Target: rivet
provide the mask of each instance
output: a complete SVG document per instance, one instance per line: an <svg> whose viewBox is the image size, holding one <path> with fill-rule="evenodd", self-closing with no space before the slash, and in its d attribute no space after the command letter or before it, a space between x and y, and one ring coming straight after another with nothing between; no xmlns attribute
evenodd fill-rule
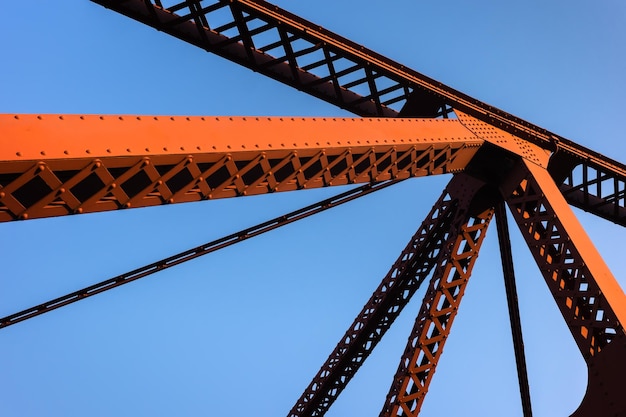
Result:
<svg viewBox="0 0 626 417"><path fill-rule="evenodd" d="M128 202L126 203L125 203L124 207L129 208L133 205L129 202Z"/></svg>
<svg viewBox="0 0 626 417"><path fill-rule="evenodd" d="M28 213L24 213L19 217L22 217L20 218L24 220L28 219L29 216Z"/></svg>
<svg viewBox="0 0 626 417"><path fill-rule="evenodd" d="M78 207L80 208L77 208L74 212L78 214L84 213L82 212L84 211L82 207Z"/></svg>

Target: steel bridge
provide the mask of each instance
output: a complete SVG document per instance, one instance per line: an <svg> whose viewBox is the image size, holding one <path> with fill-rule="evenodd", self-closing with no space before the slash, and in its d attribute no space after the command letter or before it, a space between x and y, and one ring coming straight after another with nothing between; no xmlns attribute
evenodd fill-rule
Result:
<svg viewBox="0 0 626 417"><path fill-rule="evenodd" d="M524 416L532 414L509 236L506 207L518 227L589 370L588 389L575 415L626 415L626 402L621 381L626 365L626 297L572 211L572 206L620 226L626 225L626 165L447 86L278 7L259 0L216 1L93 0L102 6L353 113L356 117L269 117L0 114L3 141L0 150L0 221L7 222L320 188L353 185L348 191L252 227L0 318L0 328L8 327L283 226L416 177L452 174L450 181L357 317L290 410L284 410L291 417L324 415L345 388L419 288L424 298L382 409L380 416L418 416L454 321L489 224L498 236Z"/></svg>

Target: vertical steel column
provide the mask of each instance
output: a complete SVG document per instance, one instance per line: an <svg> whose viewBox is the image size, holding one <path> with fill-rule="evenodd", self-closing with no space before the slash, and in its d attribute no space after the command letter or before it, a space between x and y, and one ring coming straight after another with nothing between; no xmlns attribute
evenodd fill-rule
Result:
<svg viewBox="0 0 626 417"><path fill-rule="evenodd" d="M486 204L477 195L483 184L479 181L466 175L458 175L447 191L454 197L459 199L459 209L452 224L451 233L438 259L435 270L414 327L380 416L418 416L437 364L448 336L485 234L488 225L493 215L492 201Z"/></svg>
<svg viewBox="0 0 626 417"><path fill-rule="evenodd" d="M457 202L445 190L420 227L369 300L289 413L289 417L323 416L363 363L432 269L444 243L448 240L452 221L457 211Z"/></svg>
<svg viewBox="0 0 626 417"><path fill-rule="evenodd" d="M507 196L506 188L512 190L506 200L521 231L570 330L588 366L589 376L587 391L582 403L574 416L601 415L605 416L626 415L626 399L623 382L626 371L626 335L622 323L626 322L626 297L572 212L547 170L524 160L518 168L515 182L503 187L503 192Z"/></svg>
<svg viewBox="0 0 626 417"><path fill-rule="evenodd" d="M495 206L496 223L505 285L506 294L512 333L514 351L516 362L523 414L524 417L532 417L532 411L528 378L524 351L524 347L518 301L513 264L513 260L509 236L509 230L504 201L500 201Z"/></svg>

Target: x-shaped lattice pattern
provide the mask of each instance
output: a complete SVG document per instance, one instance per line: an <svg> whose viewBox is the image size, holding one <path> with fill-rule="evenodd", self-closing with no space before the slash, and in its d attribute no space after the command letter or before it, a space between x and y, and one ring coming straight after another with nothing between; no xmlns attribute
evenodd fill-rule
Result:
<svg viewBox="0 0 626 417"><path fill-rule="evenodd" d="M153 206L166 203L185 202L345 184L375 182L456 171L454 163L458 155L467 146L441 144L422 149L412 146L387 146L374 148L324 149L313 149L309 151L285 151L232 154L199 154L183 156L161 156L126 158L103 158L75 161L76 170L68 170L68 161L46 161L34 162L21 175L0 174L0 221L110 210L121 208Z"/></svg>
<svg viewBox="0 0 626 417"><path fill-rule="evenodd" d="M380 416L409 416L414 417L418 415L440 356L442 352L470 276L489 223L493 216L494 210L490 208L478 214L473 214L469 211L472 198L467 198L460 206L452 223L451 232L439 256L418 316ZM458 195L460 190L457 183L457 189L451 192L453 196Z"/></svg>
<svg viewBox="0 0 626 417"><path fill-rule="evenodd" d="M549 287L552 294L563 315L580 350L585 358L595 355L615 337L617 333L623 330L612 310L575 245L575 241L571 239L549 201L533 176L529 175L521 182L507 202Z"/></svg>
<svg viewBox="0 0 626 417"><path fill-rule="evenodd" d="M348 330L290 412L289 417L304 416L321 416L326 412L378 343L432 269L444 243L447 239L457 206L457 201L450 198L449 194L444 192L420 227Z"/></svg>

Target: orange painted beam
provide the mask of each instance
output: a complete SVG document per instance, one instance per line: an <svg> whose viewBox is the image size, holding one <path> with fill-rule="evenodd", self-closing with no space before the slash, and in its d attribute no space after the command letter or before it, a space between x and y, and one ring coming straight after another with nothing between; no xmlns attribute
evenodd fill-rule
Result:
<svg viewBox="0 0 626 417"><path fill-rule="evenodd" d="M220 117L30 115L0 115L0 221L36 218L266 193L461 172L484 141L455 119L407 119Z"/></svg>

